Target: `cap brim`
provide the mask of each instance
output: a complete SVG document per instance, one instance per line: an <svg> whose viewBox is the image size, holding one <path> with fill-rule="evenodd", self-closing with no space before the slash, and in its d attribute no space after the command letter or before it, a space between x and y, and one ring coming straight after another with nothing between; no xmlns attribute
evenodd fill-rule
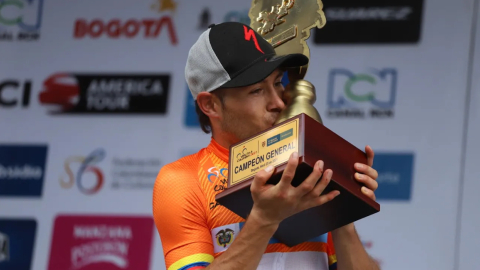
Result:
<svg viewBox="0 0 480 270"><path fill-rule="evenodd" d="M290 55L277 56L267 61L260 61L236 76L226 83L219 88L228 88L241 87L251 85L259 82L263 80L267 77L274 71L278 68L282 68L299 67L308 64L309 60L305 55L301 54L288 54Z"/></svg>

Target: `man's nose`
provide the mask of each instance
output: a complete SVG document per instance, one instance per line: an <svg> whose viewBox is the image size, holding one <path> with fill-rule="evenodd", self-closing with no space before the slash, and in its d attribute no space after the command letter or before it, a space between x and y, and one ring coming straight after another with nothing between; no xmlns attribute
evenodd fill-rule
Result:
<svg viewBox="0 0 480 270"><path fill-rule="evenodd" d="M274 89L273 88L270 92L269 103L267 108L269 112L270 111L281 112L284 108L285 110L285 104L283 100L282 99L282 92L279 92Z"/></svg>

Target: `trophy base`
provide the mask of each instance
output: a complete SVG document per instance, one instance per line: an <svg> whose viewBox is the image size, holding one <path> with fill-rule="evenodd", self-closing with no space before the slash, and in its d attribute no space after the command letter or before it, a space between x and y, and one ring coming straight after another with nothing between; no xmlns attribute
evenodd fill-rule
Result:
<svg viewBox="0 0 480 270"><path fill-rule="evenodd" d="M354 163L367 163L366 154L321 124L303 113L285 122L300 119L299 136L299 162L292 185L296 187L311 173L317 160L324 160L324 169L332 169L333 173L331 181L322 194L335 190L340 191L340 195L331 201L323 205L305 210L282 221L273 238L291 247L376 213L380 211L380 205L361 192L362 184L355 180ZM223 192L216 195L216 201L241 217L246 219L251 211L253 204L250 188L253 178L251 178L229 187ZM272 184L278 183L286 166L286 162L275 167L275 173L267 183ZM275 126L264 132L277 128ZM231 147L243 143L241 142Z"/></svg>

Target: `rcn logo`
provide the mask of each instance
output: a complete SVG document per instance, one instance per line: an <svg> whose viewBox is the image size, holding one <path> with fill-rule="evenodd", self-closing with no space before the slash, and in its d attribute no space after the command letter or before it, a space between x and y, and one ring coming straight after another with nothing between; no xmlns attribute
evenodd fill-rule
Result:
<svg viewBox="0 0 480 270"><path fill-rule="evenodd" d="M41 26L42 16L43 0L0 0L0 41L4 40L7 41L21 40L26 41L33 41L38 40L40 36L39 31Z"/></svg>
<svg viewBox="0 0 480 270"><path fill-rule="evenodd" d="M392 118L394 115L394 109L397 86L397 73L396 69L391 68L379 69L381 70L373 69L366 71L368 72L357 73L344 69L334 69L330 71L328 82L328 92L327 100L328 110L327 115L332 118L364 118L368 117L375 118Z"/></svg>
<svg viewBox="0 0 480 270"><path fill-rule="evenodd" d="M85 194L90 195L97 193L102 188L104 181L104 176L102 170L96 166L99 163L105 158L106 154L105 150L101 149L97 149L89 155L85 157L81 156L73 156L66 159L64 164L65 172L67 175L67 180L64 177L60 178L60 186L67 189L72 187L76 181L78 187L81 192ZM71 169L75 166L76 170Z"/></svg>

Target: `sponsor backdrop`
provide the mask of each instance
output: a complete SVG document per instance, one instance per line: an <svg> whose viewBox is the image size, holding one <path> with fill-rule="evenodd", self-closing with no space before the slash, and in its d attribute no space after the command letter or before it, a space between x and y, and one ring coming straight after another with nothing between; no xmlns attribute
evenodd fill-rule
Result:
<svg viewBox="0 0 480 270"><path fill-rule="evenodd" d="M32 0L0 0L0 163L0 269L76 269L165 269L160 239L153 225L151 203L152 187L159 169L166 164L206 146L211 138L199 129L193 102L184 78L184 68L189 48L209 24L225 21L249 22L248 11L251 1L121 0L86 1ZM368 252L387 270L414 269L475 269L480 262L474 251L479 249L478 183L475 168L479 165L480 107L480 28L475 14L480 12L477 0L455 1L439 0L364 0L324 0L327 24L323 30L313 30L309 43L312 55L307 77L316 87L317 99L315 105L328 127L363 150L367 143L377 152L374 166L379 172L377 197L381 205L381 212L358 222L357 228Z"/></svg>
<svg viewBox="0 0 480 270"><path fill-rule="evenodd" d="M459 219L461 222L457 228L458 232L458 239L459 247L456 251L458 254L457 259L461 269L468 269L479 265L479 260L476 251L480 249L480 234L478 233L480 226L480 217L478 209L480 204L480 197L477 191L480 190L480 181L478 181L478 167L480 163L480 64L480 15L480 3L477 2L475 8L476 12L474 32L472 39L473 48L471 61L472 69L470 74L471 78L471 90L467 96L468 107L465 108L467 116L465 120L466 130L466 135L464 147L465 151L462 161L462 166L464 166L464 173L462 177L459 206Z"/></svg>

